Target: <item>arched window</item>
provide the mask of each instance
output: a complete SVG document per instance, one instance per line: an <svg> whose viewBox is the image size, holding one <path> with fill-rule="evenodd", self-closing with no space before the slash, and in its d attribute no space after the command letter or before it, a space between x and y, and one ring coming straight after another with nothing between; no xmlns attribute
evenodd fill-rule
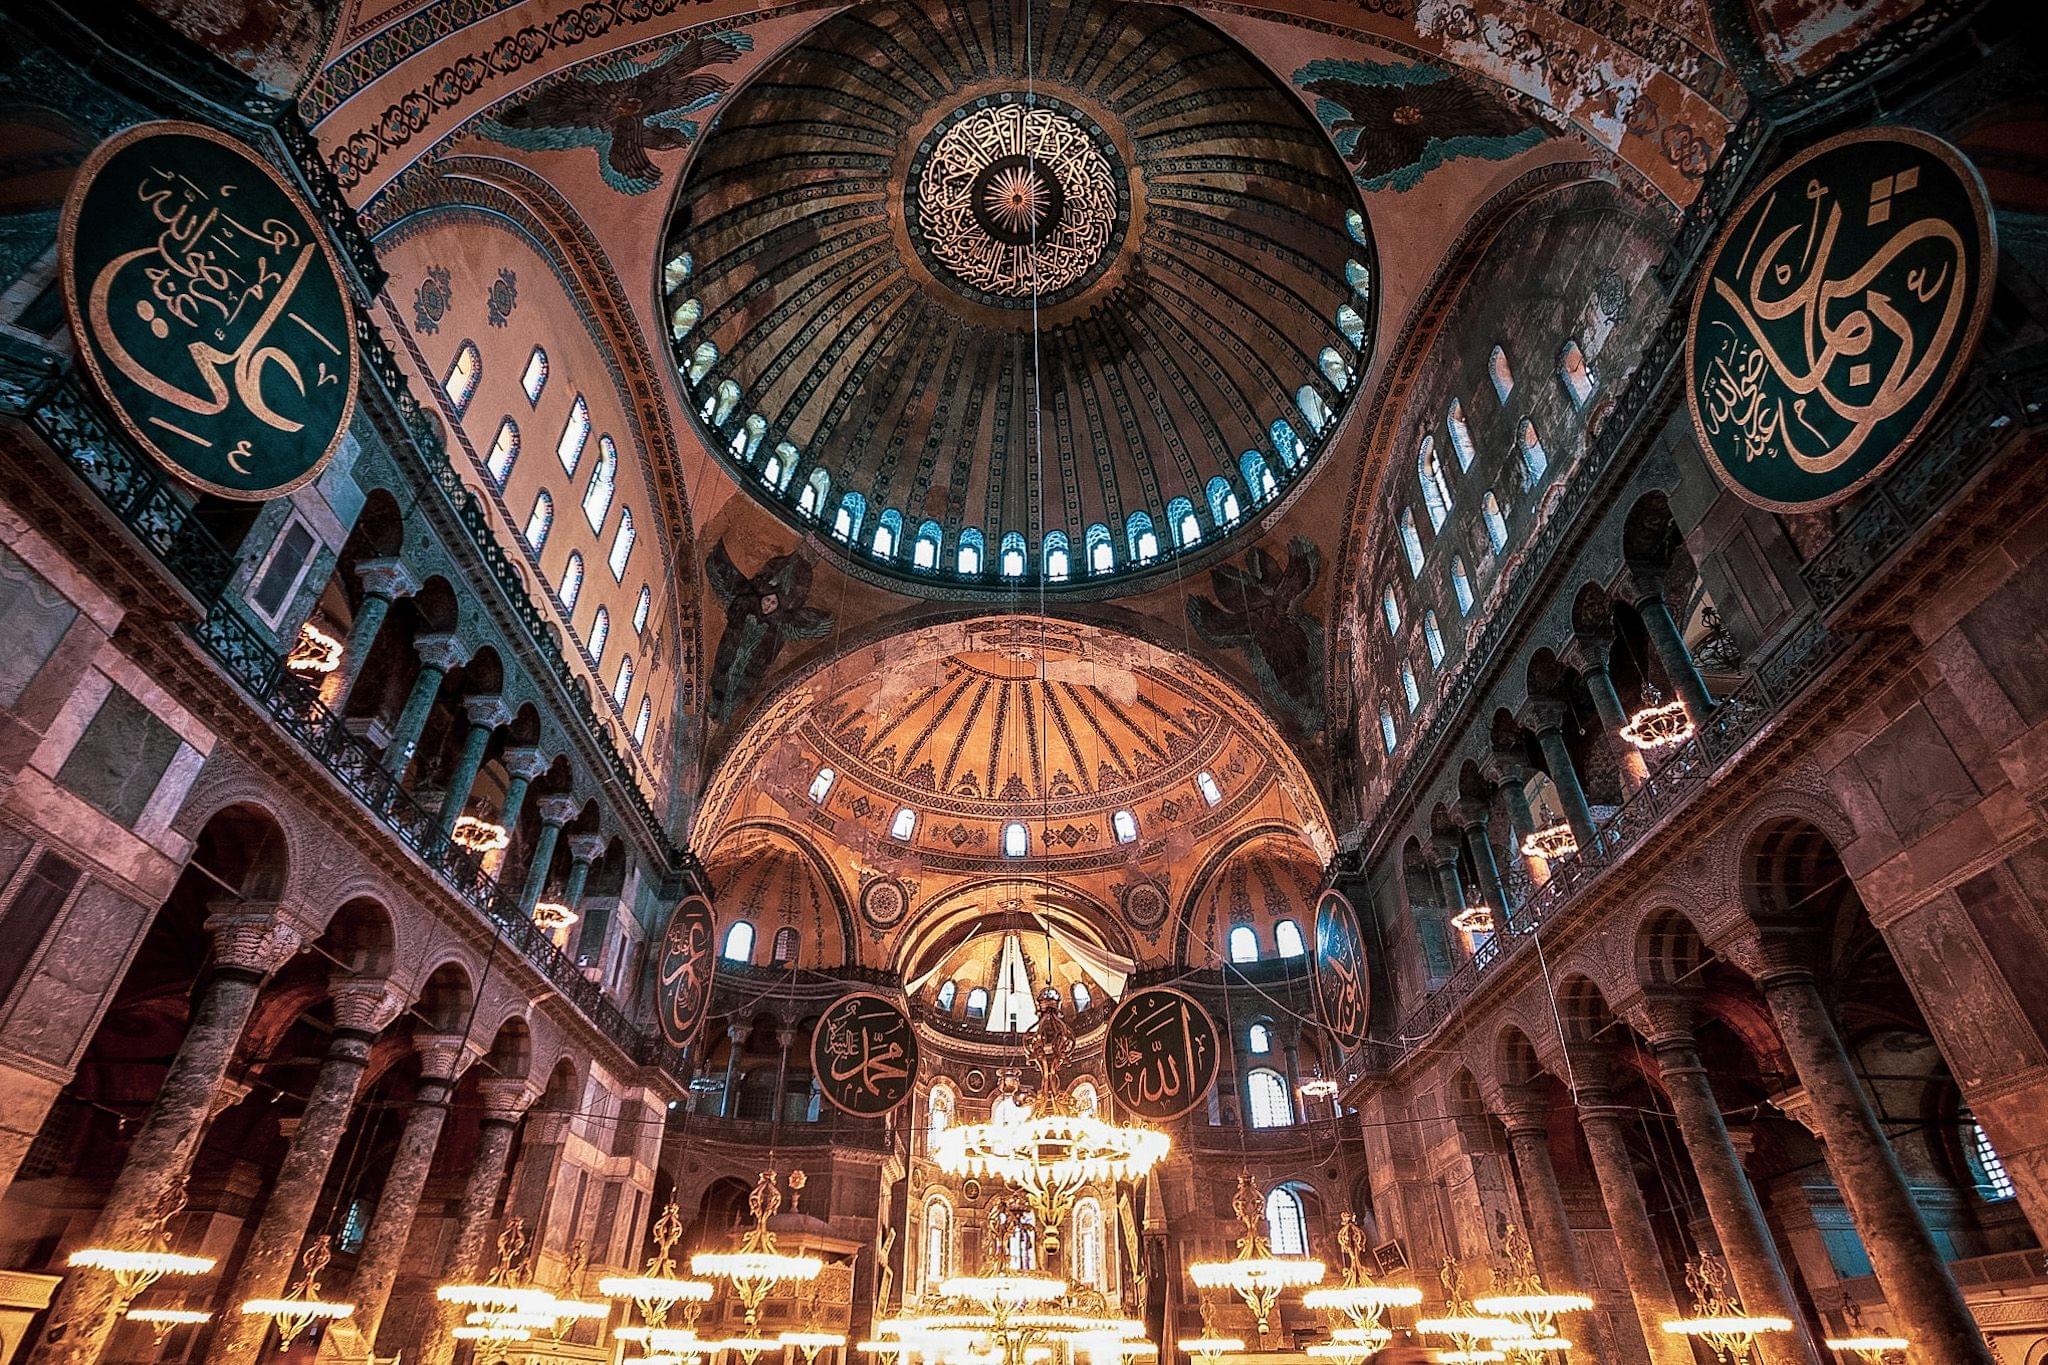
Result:
<svg viewBox="0 0 2048 1365"><path fill-rule="evenodd" d="M1495 494L1489 489L1482 498L1482 515L1489 544L1493 552L1497 554L1505 548L1507 541L1507 529L1505 519Z"/></svg>
<svg viewBox="0 0 2048 1365"><path fill-rule="evenodd" d="M630 507L622 507L620 523L614 535L608 558L608 566L615 581L622 583L636 537L636 532Z"/></svg>
<svg viewBox="0 0 2048 1365"><path fill-rule="evenodd" d="M1469 614L1474 602L1474 597L1469 575L1461 557L1453 557L1450 570L1454 593L1461 616Z"/></svg>
<svg viewBox="0 0 2048 1365"><path fill-rule="evenodd" d="M935 1196L925 1206L925 1239L922 1263L922 1280L927 1287L934 1287L952 1276L953 1217L951 1206L944 1198Z"/></svg>
<svg viewBox="0 0 2048 1365"><path fill-rule="evenodd" d="M574 475L591 432L592 424L588 403L582 394L578 394L573 401L570 414L558 439L557 450L559 460L566 473Z"/></svg>
<svg viewBox="0 0 2048 1365"><path fill-rule="evenodd" d="M1418 450L1417 467L1426 510L1434 531L1440 531L1453 505L1452 495L1431 435L1425 435Z"/></svg>
<svg viewBox="0 0 2048 1365"><path fill-rule="evenodd" d="M772 943L770 965L791 966L796 965L799 948L799 932L792 926L785 925L777 930Z"/></svg>
<svg viewBox="0 0 2048 1365"><path fill-rule="evenodd" d="M1451 443L1461 471L1470 471L1476 452L1460 400L1454 398L1449 405L1446 422Z"/></svg>
<svg viewBox="0 0 2048 1365"><path fill-rule="evenodd" d="M546 490L541 490L536 497L524 530L524 537L531 550L537 555L545 545L552 522L554 509L552 499Z"/></svg>
<svg viewBox="0 0 2048 1365"><path fill-rule="evenodd" d="M982 573L985 551L984 540L979 530L970 528L961 532L956 554L956 572L963 576L978 576Z"/></svg>
<svg viewBox="0 0 2048 1365"><path fill-rule="evenodd" d="M902 531L902 515L896 509L890 508L881 513L871 544L872 553L877 557L886 559L893 558L901 541Z"/></svg>
<svg viewBox="0 0 2048 1365"><path fill-rule="evenodd" d="M1275 925L1275 938L1277 954L1283 958L1297 958L1305 956L1305 943L1299 926L1293 919L1283 919Z"/></svg>
<svg viewBox="0 0 2048 1365"><path fill-rule="evenodd" d="M1967 1117L1968 1154L1975 1169L1977 1187L1982 1197L1989 1201L2009 1200L2016 1197L2016 1186L1982 1124L1973 1117Z"/></svg>
<svg viewBox="0 0 2048 1365"><path fill-rule="evenodd" d="M1411 665L1405 661L1401 665L1400 674L1401 684L1407 707L1411 713L1417 709L1421 699L1418 685Z"/></svg>
<svg viewBox="0 0 2048 1365"><path fill-rule="evenodd" d="M573 612L583 583L585 566L580 552L572 552L565 565L558 594L565 615Z"/></svg>
<svg viewBox="0 0 2048 1365"><path fill-rule="evenodd" d="M1382 603L1383 616L1390 634L1397 635L1400 628L1402 617L1397 593L1393 585L1389 584L1383 588Z"/></svg>
<svg viewBox="0 0 2048 1365"><path fill-rule="evenodd" d="M830 488L830 477L824 469L817 469L810 475L799 496L798 509L801 514L808 517L817 516L827 500Z"/></svg>
<svg viewBox="0 0 2048 1365"><path fill-rule="evenodd" d="M1220 803L1222 798L1219 786L1210 771L1202 770L1196 774L1196 785L1206 804L1212 807Z"/></svg>
<svg viewBox="0 0 2048 1365"><path fill-rule="evenodd" d="M936 520L926 520L920 526L913 549L912 560L914 569L929 571L937 568L942 542L942 529Z"/></svg>
<svg viewBox="0 0 2048 1365"><path fill-rule="evenodd" d="M916 821L916 812L907 806L897 811L891 823L890 832L891 837L898 840L909 840L915 831Z"/></svg>
<svg viewBox="0 0 2048 1365"><path fill-rule="evenodd" d="M636 633L644 633L651 609L651 588L644 585L639 589L633 616L633 624Z"/></svg>
<svg viewBox="0 0 2048 1365"><path fill-rule="evenodd" d="M1228 937L1228 954L1230 962L1241 963L1258 961L1259 955L1259 945L1255 931L1249 925L1236 925L1230 931Z"/></svg>
<svg viewBox="0 0 2048 1365"><path fill-rule="evenodd" d="M1346 261L1344 272L1347 283L1361 299L1370 299L1371 291L1371 273L1363 263L1354 258Z"/></svg>
<svg viewBox="0 0 2048 1365"><path fill-rule="evenodd" d="M729 442L729 452L742 462L751 464L765 438L767 427L766 420L757 413L749 416ZM773 486L774 480L764 475L764 481Z"/></svg>
<svg viewBox="0 0 2048 1365"><path fill-rule="evenodd" d="M703 309L701 301L693 296L684 299L673 308L670 316L671 336L673 341L679 342L685 340L694 329L701 318Z"/></svg>
<svg viewBox="0 0 2048 1365"><path fill-rule="evenodd" d="M1299 468L1305 458L1302 440L1292 425L1284 419L1277 419L1269 425L1269 438L1284 467L1290 471Z"/></svg>
<svg viewBox="0 0 2048 1365"><path fill-rule="evenodd" d="M1288 1186L1279 1186L1269 1194L1266 1201L1266 1214L1269 1244L1274 1254L1280 1256L1304 1256L1309 1252L1305 1211L1301 1197Z"/></svg>
<svg viewBox="0 0 2048 1365"><path fill-rule="evenodd" d="M1077 981L1072 986L1072 997L1075 1011L1078 1013L1086 1010L1092 1001L1092 997L1088 987L1085 982ZM1091 1087L1090 1094L1092 1099L1093 1092ZM1092 1106L1088 1112L1092 1112Z"/></svg>
<svg viewBox="0 0 2048 1365"><path fill-rule="evenodd" d="M1520 425L1518 440L1525 488L1533 488L1542 478L1548 467L1547 457L1532 421L1524 419Z"/></svg>
<svg viewBox="0 0 2048 1365"><path fill-rule="evenodd" d="M950 1013L957 995L957 981L947 980L939 989L936 999L938 1009L942 1012ZM940 1093L950 1093L935 1090L933 1096L932 1132L936 1133L944 1127L937 1107ZM950 1098L946 1113L950 1117Z"/></svg>
<svg viewBox="0 0 2048 1365"><path fill-rule="evenodd" d="M1575 408L1583 408L1595 390L1595 379L1577 339L1568 339L1560 351L1558 371L1559 378Z"/></svg>
<svg viewBox="0 0 2048 1365"><path fill-rule="evenodd" d="M1003 836L1003 846L1004 856L1012 858L1021 858L1027 856L1029 843L1028 832L1025 825L1020 822L1011 822L1005 826Z"/></svg>
<svg viewBox="0 0 2048 1365"><path fill-rule="evenodd" d="M1025 542L1021 533L1012 531L1002 537L1000 571L1004 578L1021 578L1025 571Z"/></svg>
<svg viewBox="0 0 2048 1365"><path fill-rule="evenodd" d="M809 797L814 803L821 804L825 801L836 779L836 772L830 767L818 769L809 788Z"/></svg>
<svg viewBox="0 0 2048 1365"><path fill-rule="evenodd" d="M1353 240L1362 245L1370 245L1370 240L1365 222L1361 214L1355 209L1347 209L1345 216L1346 230Z"/></svg>
<svg viewBox="0 0 2048 1365"><path fill-rule="evenodd" d="M742 920L734 923L730 928L726 937L722 955L725 959L745 963L751 963L755 943L756 931L752 923Z"/></svg>
<svg viewBox="0 0 2048 1365"><path fill-rule="evenodd" d="M1260 1068L1250 1072L1247 1079L1251 1127L1262 1129L1289 1126L1294 1120L1285 1079L1271 1068Z"/></svg>
<svg viewBox="0 0 2048 1365"><path fill-rule="evenodd" d="M520 431L513 419L507 417L501 423L486 461L486 471L493 482L502 489L517 459L520 448Z"/></svg>
<svg viewBox="0 0 2048 1365"><path fill-rule="evenodd" d="M1348 303L1339 305L1336 311L1335 321L1339 331L1349 343L1356 347L1362 347L1365 335L1365 327L1363 317Z"/></svg>
<svg viewBox="0 0 2048 1365"><path fill-rule="evenodd" d="M607 434L599 437L600 456L582 500L582 508L587 521L593 531L600 531L607 517L616 486L618 463L617 448L611 437Z"/></svg>
<svg viewBox="0 0 2048 1365"><path fill-rule="evenodd" d="M630 693L634 669L633 656L628 652L622 654L611 693L612 699L615 707L622 710Z"/></svg>
<svg viewBox="0 0 2048 1365"><path fill-rule="evenodd" d="M1067 580L1070 570L1070 557L1067 537L1062 531L1051 531L1045 535L1042 545L1042 572L1048 581L1058 582Z"/></svg>
<svg viewBox="0 0 2048 1365"><path fill-rule="evenodd" d="M686 377L692 386L704 380L719 358L719 350L715 344L707 341L700 343L694 350L686 372Z"/></svg>
<svg viewBox="0 0 2048 1365"><path fill-rule="evenodd" d="M968 1020L979 1021L986 1018L988 1003L988 993L983 987L975 987L970 990L966 1001L965 1016Z"/></svg>
<svg viewBox="0 0 2048 1365"><path fill-rule="evenodd" d="M1379 708L1380 728L1384 751L1391 756L1397 748L1398 738L1394 717L1389 707L1383 701Z"/></svg>
<svg viewBox="0 0 2048 1365"><path fill-rule="evenodd" d="M651 697L643 696L633 727L634 745L638 747L644 744L651 717L652 702Z"/></svg>
<svg viewBox="0 0 2048 1365"><path fill-rule="evenodd" d="M1418 576L1422 569L1424 553L1418 529L1411 508L1404 508L1399 519L1399 533L1406 560L1411 572L1411 577Z"/></svg>
<svg viewBox="0 0 2048 1365"><path fill-rule="evenodd" d="M1508 359L1502 346L1496 344L1491 351L1489 359L1489 371L1494 388L1500 401L1505 403L1511 394L1514 386L1514 377Z"/></svg>
<svg viewBox="0 0 2048 1365"><path fill-rule="evenodd" d="M792 443L785 441L778 443L764 468L763 475L764 481L779 492L786 491L796 472L801 459L801 453Z"/></svg>
<svg viewBox="0 0 2048 1365"><path fill-rule="evenodd" d="M1037 1270L1035 1229L1032 1224L1032 1216L1028 1213L1020 1216L1011 1233L1007 1249L1007 1259L1010 1270L1021 1274Z"/></svg>
<svg viewBox="0 0 2048 1365"><path fill-rule="evenodd" d="M482 368L480 352L472 342L464 341L455 355L444 379L444 390L457 418L464 415L480 384Z"/></svg>
<svg viewBox="0 0 2048 1365"><path fill-rule="evenodd" d="M743 391L736 381L729 379L719 382L712 398L708 400L701 414L710 425L721 430L736 412L743 397Z"/></svg>
<svg viewBox="0 0 2048 1365"><path fill-rule="evenodd" d="M1262 1022L1251 1024L1247 1034L1247 1050L1254 1055L1265 1055L1271 1052L1271 1035L1269 1026Z"/></svg>
<svg viewBox="0 0 2048 1365"><path fill-rule="evenodd" d="M608 642L610 620L607 607L599 606L594 618L587 646L592 657L598 664L602 662Z"/></svg>
<svg viewBox="0 0 2048 1365"><path fill-rule="evenodd" d="M1091 1196L1078 1200L1074 1206L1071 1254L1074 1277L1078 1283L1098 1290L1104 1288L1104 1223L1102 1207L1097 1199Z"/></svg>
<svg viewBox="0 0 2048 1365"><path fill-rule="evenodd" d="M1277 491L1277 483L1269 465L1261 453L1255 451L1246 451L1240 457L1240 471L1246 486L1251 492L1252 500L1255 505L1269 500Z"/></svg>
<svg viewBox="0 0 2048 1365"><path fill-rule="evenodd" d="M1241 514L1241 506L1236 492L1225 477L1219 475L1212 478L1207 485L1206 495L1213 522L1219 529L1234 524Z"/></svg>
<svg viewBox="0 0 2048 1365"><path fill-rule="evenodd" d="M1332 347L1324 347L1318 355L1318 367L1324 377L1338 393L1348 390L1352 379L1350 364L1341 352Z"/></svg>
<svg viewBox="0 0 2048 1365"><path fill-rule="evenodd" d="M1192 501L1186 498L1177 498L1168 503L1167 519L1176 547L1185 548L1200 542L1201 530Z"/></svg>
<svg viewBox="0 0 2048 1365"><path fill-rule="evenodd" d="M1134 812L1127 810L1118 810L1113 815L1113 830L1118 843L1131 843L1136 841L1139 833L1137 821Z"/></svg>
<svg viewBox="0 0 2048 1365"><path fill-rule="evenodd" d="M521 380L522 388L531 405L536 406L546 385L549 374L549 363L547 354L543 348L537 345L531 352Z"/></svg>
<svg viewBox="0 0 2048 1365"><path fill-rule="evenodd" d="M1445 645L1434 610L1427 610L1423 622L1425 640L1432 666L1441 667L1445 656Z"/></svg>
<svg viewBox="0 0 2048 1365"><path fill-rule="evenodd" d="M858 534L865 518L866 506L864 497L857 492L849 491L841 496L839 507L833 525L833 534L842 540L851 543Z"/></svg>
<svg viewBox="0 0 2048 1365"><path fill-rule="evenodd" d="M1316 435L1323 433L1329 421L1329 410L1319 392L1311 385L1304 385L1296 391L1296 407Z"/></svg>

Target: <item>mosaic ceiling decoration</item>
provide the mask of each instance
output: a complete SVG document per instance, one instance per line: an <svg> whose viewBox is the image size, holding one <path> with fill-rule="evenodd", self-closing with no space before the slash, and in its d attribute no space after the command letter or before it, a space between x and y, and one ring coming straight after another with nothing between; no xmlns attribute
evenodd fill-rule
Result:
<svg viewBox="0 0 2048 1365"><path fill-rule="evenodd" d="M1036 589L1099 594L1230 537L1308 471L1340 421L1372 354L1374 256L1352 174L1301 101L1234 42L1183 9L1082 0L1038 6L956 2L943 6L870 2L825 20L725 103L691 168L668 233L663 286L675 357L708 440L752 495L863 567L952 596Z"/></svg>

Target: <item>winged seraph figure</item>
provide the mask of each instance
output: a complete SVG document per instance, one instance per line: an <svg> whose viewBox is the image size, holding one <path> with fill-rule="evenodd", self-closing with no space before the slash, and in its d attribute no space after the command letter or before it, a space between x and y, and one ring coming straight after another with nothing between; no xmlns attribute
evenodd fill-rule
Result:
<svg viewBox="0 0 2048 1365"><path fill-rule="evenodd" d="M597 61L549 85L521 103L479 124L481 132L494 140L527 150L591 147L599 153L601 174L614 188L628 194L643 194L661 184L662 172L649 153L684 149L694 141L699 127L691 116L711 105L731 88L729 79L708 68L731 63L752 48L752 39L744 33L717 33L691 37L650 58Z"/></svg>
<svg viewBox="0 0 2048 1365"><path fill-rule="evenodd" d="M1303 604L1318 580L1320 553L1313 543L1298 535L1290 542L1288 560L1284 570L1262 546L1253 548L1238 565L1219 565L1209 573L1214 600L1192 595L1186 600L1189 620L1199 635L1210 644L1243 652L1265 698L1294 720L1305 735L1314 736L1322 729L1322 626Z"/></svg>
<svg viewBox="0 0 2048 1365"><path fill-rule="evenodd" d="M788 639L819 639L833 630L833 614L807 605L814 573L808 561L792 553L774 557L751 577L734 565L721 538L706 558L705 570L710 585L726 609L725 624L714 658L711 682L711 716L718 723L726 722L761 684Z"/></svg>
<svg viewBox="0 0 2048 1365"><path fill-rule="evenodd" d="M1294 74L1295 84L1315 98L1316 112L1363 189L1404 191L1415 187L1429 171L1461 156L1500 160L1540 143L1545 133L1506 102L1468 79L1429 65L1324 59L1309 63Z"/></svg>

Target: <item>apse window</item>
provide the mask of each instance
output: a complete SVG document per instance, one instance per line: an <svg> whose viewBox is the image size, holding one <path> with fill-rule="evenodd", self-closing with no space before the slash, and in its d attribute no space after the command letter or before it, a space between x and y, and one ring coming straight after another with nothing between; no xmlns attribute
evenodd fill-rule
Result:
<svg viewBox="0 0 2048 1365"><path fill-rule="evenodd" d="M644 632L651 609L651 589L643 584L639 591L633 616L633 623L636 633Z"/></svg>
<svg viewBox="0 0 2048 1365"><path fill-rule="evenodd" d="M1389 707L1382 703L1379 709L1380 728L1384 751L1391 756L1397 748L1398 738L1394 717Z"/></svg>
<svg viewBox="0 0 2048 1365"><path fill-rule="evenodd" d="M493 483L502 488L516 462L520 447L520 435L517 424L508 416L502 421L486 461L486 469Z"/></svg>
<svg viewBox="0 0 2048 1365"><path fill-rule="evenodd" d="M1411 573L1411 578L1419 576L1424 563L1424 552L1419 532L1411 509L1404 507L1399 520L1399 534L1406 561Z"/></svg>
<svg viewBox="0 0 2048 1365"><path fill-rule="evenodd" d="M1206 804L1212 807L1221 803L1222 795L1216 781L1211 773L1203 769L1196 774L1196 785Z"/></svg>
<svg viewBox="0 0 2048 1365"><path fill-rule="evenodd" d="M1114 834L1119 843L1131 843L1137 840L1139 831L1135 814L1129 810L1118 810L1113 814L1112 821Z"/></svg>
<svg viewBox="0 0 2048 1365"><path fill-rule="evenodd" d="M1264 1022L1251 1024L1247 1036L1247 1047L1249 1052L1255 1055L1265 1055L1271 1051L1271 1036L1269 1027Z"/></svg>
<svg viewBox="0 0 2048 1365"><path fill-rule="evenodd" d="M970 1020L978 1021L986 1019L988 1005L988 993L984 988L974 987L968 994L965 1007L965 1017Z"/></svg>
<svg viewBox="0 0 2048 1365"><path fill-rule="evenodd" d="M557 449L558 457L565 472L571 475L575 473L592 430L592 421L589 406L583 395L578 394L572 404L572 408L558 441Z"/></svg>
<svg viewBox="0 0 2048 1365"><path fill-rule="evenodd" d="M1393 586L1389 584L1383 589L1382 600L1383 616L1390 634L1398 634L1401 623L1401 612L1397 595Z"/></svg>
<svg viewBox="0 0 2048 1365"><path fill-rule="evenodd" d="M756 934L754 926L745 920L733 924L727 934L722 954L725 959L743 963L751 963Z"/></svg>
<svg viewBox="0 0 2048 1365"><path fill-rule="evenodd" d="M1454 593L1461 616L1469 614L1474 604L1474 596L1469 575L1461 557L1453 557L1450 570Z"/></svg>
<svg viewBox="0 0 2048 1365"><path fill-rule="evenodd" d="M1276 950L1281 958L1299 958L1305 956L1305 944L1299 925L1291 919L1279 921L1275 928Z"/></svg>
<svg viewBox="0 0 2048 1365"><path fill-rule="evenodd" d="M636 531L630 508L622 507L620 523L615 533L608 557L608 566L615 582L622 582L636 539Z"/></svg>
<svg viewBox="0 0 2048 1365"><path fill-rule="evenodd" d="M1299 1194L1289 1187L1281 1186L1271 1192L1265 1201L1269 1245L1274 1254L1286 1256L1305 1256L1309 1250L1304 1206Z"/></svg>
<svg viewBox="0 0 2048 1365"><path fill-rule="evenodd" d="M1511 395L1514 385L1514 376L1503 346L1497 345L1492 348L1489 359L1489 373L1496 393L1500 401L1505 403Z"/></svg>
<svg viewBox="0 0 2048 1365"><path fill-rule="evenodd" d="M1423 495L1425 506L1433 531L1440 531L1453 505L1451 490L1436 450L1433 436L1425 434L1420 444L1417 460L1418 478Z"/></svg>
<svg viewBox="0 0 2048 1365"><path fill-rule="evenodd" d="M1498 554L1505 548L1507 541L1507 530L1505 518L1496 495L1490 490L1484 494L1482 501L1482 516L1489 545L1493 553Z"/></svg>
<svg viewBox="0 0 2048 1365"><path fill-rule="evenodd" d="M1279 1073L1270 1069L1262 1068L1251 1072L1248 1077L1249 1104L1252 1127L1262 1129L1291 1126L1293 1119L1286 1083Z"/></svg>
<svg viewBox="0 0 2048 1365"><path fill-rule="evenodd" d="M572 552L565 566L558 594L564 614L573 613L579 596L584 577L585 567L582 555L578 552Z"/></svg>
<svg viewBox="0 0 2048 1365"><path fill-rule="evenodd" d="M633 676L633 659L630 653L622 654L611 695L613 703L616 708L623 710L630 692Z"/></svg>
<svg viewBox="0 0 2048 1365"><path fill-rule="evenodd" d="M636 748L644 745L651 718L652 708L651 698L643 696L633 727L633 740Z"/></svg>
<svg viewBox="0 0 2048 1365"><path fill-rule="evenodd" d="M1411 713L1419 707L1421 698L1416 678L1412 668L1408 663L1403 662L1400 673L1402 688L1408 709Z"/></svg>
<svg viewBox="0 0 2048 1365"><path fill-rule="evenodd" d="M549 374L549 362L547 354L541 346L534 346L521 379L522 388L531 405L537 405L546 385Z"/></svg>
<svg viewBox="0 0 2048 1365"><path fill-rule="evenodd" d="M464 415L480 384L482 365L480 354L474 343L464 342L456 354L444 379L444 390L457 418Z"/></svg>
<svg viewBox="0 0 2048 1365"><path fill-rule="evenodd" d="M594 661L601 663L604 657L607 646L610 627L609 611L601 605L595 615L587 645L590 655Z"/></svg>
<svg viewBox="0 0 2048 1365"><path fill-rule="evenodd" d="M607 517L615 492L618 467L618 453L616 445L609 435L601 435L598 442L600 455L582 501L582 508L587 521L593 531L600 531Z"/></svg>
<svg viewBox="0 0 2048 1365"><path fill-rule="evenodd" d="M1228 959L1234 963L1256 962L1259 957L1259 945L1255 931L1248 925L1238 925L1231 929L1228 939Z"/></svg>
<svg viewBox="0 0 2048 1365"><path fill-rule="evenodd" d="M1520 425L1518 443L1525 488L1532 488L1541 480L1548 468L1548 459L1532 421L1525 419Z"/></svg>
<svg viewBox="0 0 2048 1365"><path fill-rule="evenodd" d="M899 810L893 818L890 829L891 837L898 840L909 840L915 831L917 817L915 811L907 807Z"/></svg>
<svg viewBox="0 0 2048 1365"><path fill-rule="evenodd" d="M1004 856L1012 858L1021 858L1027 856L1029 843L1028 833L1025 825L1020 822L1011 822L1005 826L1003 834L1003 846Z"/></svg>
<svg viewBox="0 0 2048 1365"><path fill-rule="evenodd" d="M1423 624L1424 628L1424 635L1432 667L1441 667L1445 656L1445 646L1436 615L1433 610L1425 611Z"/></svg>
<svg viewBox="0 0 2048 1365"><path fill-rule="evenodd" d="M1595 390L1595 379L1577 339L1570 339L1565 342L1559 357L1559 378L1575 408L1583 408Z"/></svg>
<svg viewBox="0 0 2048 1365"><path fill-rule="evenodd" d="M553 518L553 503L549 494L544 490L538 493L524 530L524 537L531 550L536 554L542 550L546 542Z"/></svg>
<svg viewBox="0 0 2048 1365"><path fill-rule="evenodd" d="M836 779L836 773L832 768L827 767L819 769L809 787L809 797L815 803L822 804L826 799Z"/></svg>
<svg viewBox="0 0 2048 1365"><path fill-rule="evenodd" d="M1446 421L1448 433L1461 471L1469 471L1476 456L1476 451L1467 422L1463 414L1461 400L1453 399L1449 406Z"/></svg>

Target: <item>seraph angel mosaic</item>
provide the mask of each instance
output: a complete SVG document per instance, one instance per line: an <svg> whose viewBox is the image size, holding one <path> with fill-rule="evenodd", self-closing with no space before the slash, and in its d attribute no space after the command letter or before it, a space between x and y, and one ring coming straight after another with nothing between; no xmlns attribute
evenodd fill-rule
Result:
<svg viewBox="0 0 2048 1365"><path fill-rule="evenodd" d="M1452 72L1424 64L1386 63L1320 58L1294 72L1293 82L1314 98L1315 111L1363 190L1404 192L1415 188L1429 172L1459 157L1505 160L1542 142L1545 131L1499 98Z"/></svg>
<svg viewBox="0 0 2048 1365"><path fill-rule="evenodd" d="M771 558L759 572L749 577L733 563L722 539L707 556L705 568L710 585L726 608L725 626L714 657L711 681L711 716L719 723L729 720L764 680L787 639L818 639L831 631L835 622L832 613L808 605L813 573L811 563L791 553Z"/></svg>

